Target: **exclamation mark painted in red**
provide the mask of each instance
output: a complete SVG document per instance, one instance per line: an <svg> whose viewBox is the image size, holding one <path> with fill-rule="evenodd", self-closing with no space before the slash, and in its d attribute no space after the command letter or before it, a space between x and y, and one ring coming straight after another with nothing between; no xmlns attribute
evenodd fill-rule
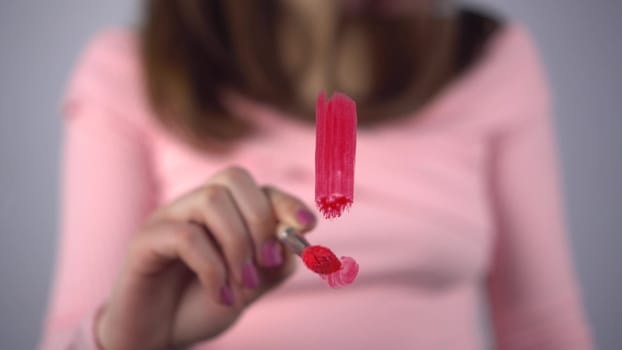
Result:
<svg viewBox="0 0 622 350"><path fill-rule="evenodd" d="M344 94L336 93L327 102L324 91L318 96L316 108L316 151L315 156L316 174L315 200L319 209L326 219L340 217L344 210L352 205L354 197L354 174L356 143L356 135L357 119L355 102Z"/></svg>

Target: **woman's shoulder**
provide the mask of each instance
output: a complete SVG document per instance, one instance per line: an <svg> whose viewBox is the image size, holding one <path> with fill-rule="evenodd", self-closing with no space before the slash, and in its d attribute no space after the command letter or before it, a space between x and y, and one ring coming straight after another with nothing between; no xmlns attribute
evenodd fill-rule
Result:
<svg viewBox="0 0 622 350"><path fill-rule="evenodd" d="M125 27L115 27L101 30L92 36L87 45L85 52L97 55L110 56L111 54L120 58L120 55L126 58L131 58L127 55L135 55L138 48L138 34L133 28Z"/></svg>
<svg viewBox="0 0 622 350"><path fill-rule="evenodd" d="M511 106L514 113L514 121L523 122L525 118L538 114L544 109L548 109L550 97L550 88L545 63L540 51L540 45L535 36L527 26L517 21L506 22L501 30L489 44L487 51L487 57L483 59L482 75L478 81L482 87L482 92L497 98L499 103Z"/></svg>
<svg viewBox="0 0 622 350"><path fill-rule="evenodd" d="M550 101L550 92L547 75L540 53L538 42L527 26L517 21L488 15L483 12L468 10L460 15L459 27L460 45L462 64L462 69L456 77L430 105L424 113L434 115L427 120L431 122L446 122L452 125L462 125L495 133L513 128L548 112Z"/></svg>
<svg viewBox="0 0 622 350"><path fill-rule="evenodd" d="M100 79L104 78L107 80L118 80L125 79L136 78L139 71L139 48L138 37L135 31L129 28L114 28L101 31L94 35L88 42L79 57L73 73L73 78L96 77Z"/></svg>
<svg viewBox="0 0 622 350"><path fill-rule="evenodd" d="M142 115L145 107L145 95L143 90L139 40L137 32L130 28L111 28L99 32L91 38L79 56L69 80L63 101L63 106L87 104L111 111L110 115L126 115L136 121L138 115Z"/></svg>
<svg viewBox="0 0 622 350"><path fill-rule="evenodd" d="M490 11L470 6L464 5L459 8L456 18L456 34L457 38L456 53L456 69L458 73L462 73L477 63L484 53L487 46L496 36L500 32L504 29L505 24L505 20L499 15Z"/></svg>
<svg viewBox="0 0 622 350"><path fill-rule="evenodd" d="M457 45L458 70L462 72L480 65L488 65L492 63L515 64L521 65L539 60L536 42L528 28L520 22L507 18L496 12L472 6L462 6L459 12L457 24L458 47ZM515 59L508 60L506 56L514 56Z"/></svg>

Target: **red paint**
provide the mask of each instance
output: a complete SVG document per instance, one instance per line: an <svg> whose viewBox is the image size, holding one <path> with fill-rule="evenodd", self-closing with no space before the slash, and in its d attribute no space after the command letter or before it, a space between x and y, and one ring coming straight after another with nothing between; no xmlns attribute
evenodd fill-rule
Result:
<svg viewBox="0 0 622 350"><path fill-rule="evenodd" d="M316 110L316 151L315 156L316 174L315 200L319 209L326 219L338 217L353 204L354 175L357 119L355 102L344 94L336 93L326 102L325 93L321 92L317 99ZM333 288L339 288L353 283L357 276L359 269L359 265L353 258L343 256L340 261L330 249L320 246L311 246L304 249L301 255L304 262L309 268L315 272Z"/></svg>
<svg viewBox="0 0 622 350"><path fill-rule="evenodd" d="M341 262L331 250L325 247L317 245L306 247L302 252L301 257L306 266L313 271L319 274L329 274L338 271L341 267Z"/></svg>
<svg viewBox="0 0 622 350"><path fill-rule="evenodd" d="M319 209L327 219L338 217L348 208L352 205L353 198L357 116L355 102L344 94L336 93L326 103L324 91L318 97L316 108L316 175L315 200Z"/></svg>
<svg viewBox="0 0 622 350"><path fill-rule="evenodd" d="M326 281L333 288L338 288L346 286L353 283L356 278L358 274L359 268L358 264L353 258L345 256L341 256L341 268L333 273L327 274L320 274L321 278Z"/></svg>

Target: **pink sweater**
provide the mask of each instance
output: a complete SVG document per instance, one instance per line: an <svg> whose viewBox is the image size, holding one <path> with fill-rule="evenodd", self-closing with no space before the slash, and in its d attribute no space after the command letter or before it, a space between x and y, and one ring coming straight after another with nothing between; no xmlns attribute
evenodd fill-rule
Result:
<svg viewBox="0 0 622 350"><path fill-rule="evenodd" d="M483 290L489 303L497 349L540 349L567 350L592 348L568 251L560 194L548 91L537 54L524 28L511 24L495 37L482 60L415 116L359 132L354 205L348 214L332 222L322 221L309 239L357 259L361 268L358 280L352 286L337 291L326 287L316 275L302 269L276 291L256 302L228 332L195 348L208 350L253 349L481 349L478 298ZM150 211L202 183L213 173L233 163L248 168L260 183L273 183L312 203L314 180L314 129L270 107L239 98L230 99L231 108L257 123L262 132L241 142L233 154L226 157L199 153L179 142L155 122L142 89L135 34L128 31L110 31L96 38L79 61L64 103L65 127L62 226L56 275L41 349L94 349L93 320L97 309L105 302L119 270L129 240Z"/></svg>

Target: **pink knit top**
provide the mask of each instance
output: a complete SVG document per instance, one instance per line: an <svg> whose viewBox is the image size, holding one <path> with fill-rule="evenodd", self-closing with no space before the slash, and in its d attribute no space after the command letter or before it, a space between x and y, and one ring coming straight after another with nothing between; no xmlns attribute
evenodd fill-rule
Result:
<svg viewBox="0 0 622 350"><path fill-rule="evenodd" d="M571 350L592 348L568 251L547 88L539 59L527 31L512 23L495 36L480 61L416 114L370 129L360 129L358 139L354 206L342 219L321 222L309 239L340 254L354 256L360 264L360 274L354 285L338 290L329 289L317 275L300 268L286 283L251 306L232 328L216 339L195 346L202 350L264 349L434 349L481 349L483 342L480 329L481 295L487 300L497 349ZM232 164L248 168L259 183L275 184L312 204L314 191L314 125L296 121L276 109L238 97L228 100L231 109L255 122L260 132L240 142L233 153L223 156L194 151L157 124L143 92L136 34L126 30L113 30L99 35L81 56L64 101L64 145L61 237L59 241L58 264L41 349L95 349L93 323L95 312L105 302L122 263L129 240L151 210L202 184L214 173Z"/></svg>

